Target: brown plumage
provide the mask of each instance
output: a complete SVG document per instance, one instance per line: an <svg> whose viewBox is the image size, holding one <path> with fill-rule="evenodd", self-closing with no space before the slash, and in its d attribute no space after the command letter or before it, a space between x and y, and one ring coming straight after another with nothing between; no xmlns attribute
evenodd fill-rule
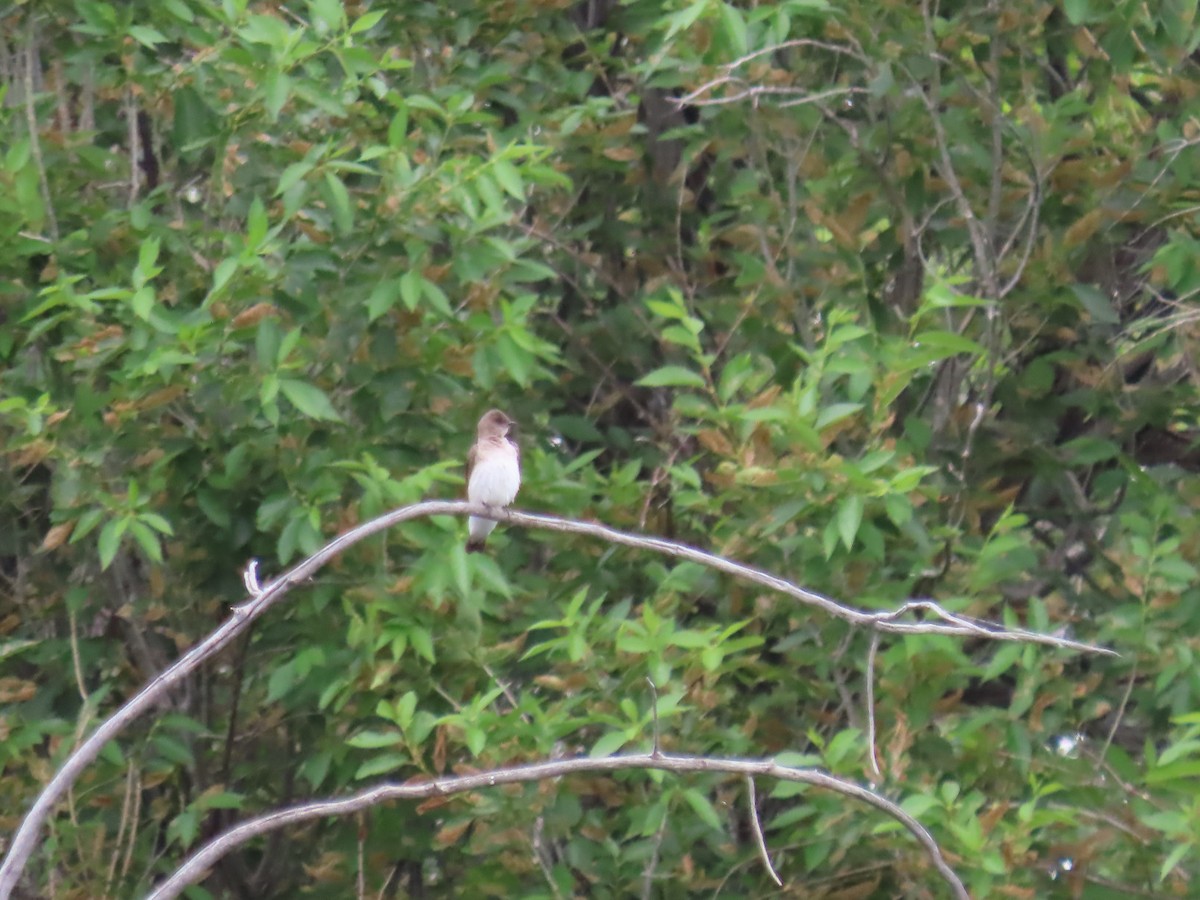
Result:
<svg viewBox="0 0 1200 900"><path fill-rule="evenodd" d="M519 448L510 435L515 423L500 410L494 409L484 414L478 423L476 441L468 453L466 478L468 499L473 502L495 507L506 507L514 500L520 485L520 469ZM467 552L477 552L482 550L487 537L497 524L492 520L469 516Z"/></svg>

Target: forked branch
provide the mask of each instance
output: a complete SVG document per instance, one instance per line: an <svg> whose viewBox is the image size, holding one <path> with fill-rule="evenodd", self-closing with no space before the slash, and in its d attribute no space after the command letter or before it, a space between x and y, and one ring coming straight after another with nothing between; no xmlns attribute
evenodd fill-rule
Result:
<svg viewBox="0 0 1200 900"><path fill-rule="evenodd" d="M239 637L295 586L307 581L326 564L359 541L406 521L437 515L474 516L493 519L522 527L579 534L699 563L788 596L835 617L879 632L979 637L994 640L1028 642L1083 652L1116 655L1112 650L1062 637L1000 626L950 613L931 600L914 600L893 611L875 612L859 609L805 589L775 575L680 543L621 531L600 524L491 508L462 501L428 501L400 508L343 533L313 555L259 589L257 578L246 577L251 597L233 610L229 618L104 721L69 757L39 795L14 836L0 871L0 900L9 899L37 843L42 828L50 812L108 741L114 739L123 729L158 703L172 688ZM728 769L732 771L771 775L769 771ZM916 620L919 612L926 620Z"/></svg>
<svg viewBox="0 0 1200 900"><path fill-rule="evenodd" d="M382 784L345 798L315 801L261 815L232 827L202 847L149 895L146 900L170 900L197 881L225 855L256 837L278 829L313 820L348 815L390 801L419 799L473 791L504 784L538 781L572 774L606 772L631 769L655 769L679 773L727 773L751 778L763 777L814 785L866 803L901 823L924 848L935 868L959 900L970 900L966 889L942 855L934 839L920 823L893 802L857 784L818 770L781 766L770 760L721 759L648 753L596 758L587 757L530 764L413 784Z"/></svg>

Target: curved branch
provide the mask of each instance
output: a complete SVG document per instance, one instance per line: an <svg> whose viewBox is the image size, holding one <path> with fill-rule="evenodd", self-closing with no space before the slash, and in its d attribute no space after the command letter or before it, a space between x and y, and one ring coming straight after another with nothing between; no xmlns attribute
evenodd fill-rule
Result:
<svg viewBox="0 0 1200 900"><path fill-rule="evenodd" d="M258 816L229 829L198 850L148 896L146 900L171 900L196 881L225 855L255 837L288 826L315 819L351 814L384 802L442 796L506 784L535 781L573 774L638 769L655 769L673 772L712 772L771 778L814 785L864 802L901 823L924 848L938 872L959 900L970 900L965 886L947 863L932 835L917 821L892 801L859 785L818 770L781 766L769 760L720 759L652 753L601 758L580 758L537 763L414 784L382 784L345 798L315 801Z"/></svg>
<svg viewBox="0 0 1200 900"><path fill-rule="evenodd" d="M295 586L306 581L333 558L364 539L408 520L438 515L473 516L492 519L523 527L581 534L698 563L776 591L856 625L888 633L972 636L994 640L1030 642L1083 652L1118 655L1108 649L1060 637L998 626L950 613L931 600L911 600L895 611L872 612L845 605L766 572L680 543L617 530L600 524L492 508L461 501L427 501L394 510L341 534L316 553L258 591L253 591L249 600L233 609L232 615L213 632L143 688L103 723L70 755L33 804L13 838L0 871L0 900L9 899L35 846L42 827L51 810L108 741L157 703L168 691L213 656L223 650ZM934 616L940 621L900 621L918 611Z"/></svg>
<svg viewBox="0 0 1200 900"><path fill-rule="evenodd" d="M764 570L742 564L678 542L621 531L599 524L506 510L488 510L487 517L519 526L588 535L612 543L655 551L668 556L689 560L784 594L852 624L883 632L903 634L936 634L950 636L970 636L993 640L1036 643L1082 652L1120 656L1110 649L1062 637L1019 629L1009 629L996 624L949 612L932 600L921 598L910 599L895 610L869 611L851 606L798 586ZM900 621L914 612L921 612L931 615L941 621Z"/></svg>

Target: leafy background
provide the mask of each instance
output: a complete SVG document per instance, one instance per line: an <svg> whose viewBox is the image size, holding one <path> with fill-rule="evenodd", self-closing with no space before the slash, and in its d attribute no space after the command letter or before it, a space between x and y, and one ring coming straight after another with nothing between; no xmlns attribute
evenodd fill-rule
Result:
<svg viewBox="0 0 1200 900"><path fill-rule="evenodd" d="M252 556L271 574L348 526L420 497L461 495L461 464L478 415L499 405L521 422L525 480L519 505L675 538L760 566L869 610L927 596L959 611L1113 646L1120 659L923 636L882 641L875 693L883 790L929 827L975 896L1186 896L1195 893L1200 795L1197 389L1197 27L1194 4L1033 0L982 4L792 0L775 3L526 0L431 3L51 0L0 8L0 833L8 833L79 737L222 619L241 594L240 570ZM391 779L649 746L653 679L666 749L809 764L868 781L864 669L871 636L705 570L565 535L500 529L489 556L465 556L459 520L411 522L349 554L103 754L57 813L22 887L33 897L137 896L202 840L250 813ZM295 830L225 859L193 897L350 896L361 872L370 896L762 896L776 892L756 858L740 781L627 774L526 786ZM761 786L759 808L786 895L938 897L941 887L913 840L877 814L797 785Z"/></svg>

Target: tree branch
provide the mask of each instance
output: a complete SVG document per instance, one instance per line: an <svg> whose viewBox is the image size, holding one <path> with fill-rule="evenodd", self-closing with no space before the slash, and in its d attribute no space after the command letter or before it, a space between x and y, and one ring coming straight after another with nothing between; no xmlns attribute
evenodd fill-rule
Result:
<svg viewBox="0 0 1200 900"><path fill-rule="evenodd" d="M935 840L921 824L893 802L862 786L818 770L781 766L769 760L718 759L650 753L598 758L587 757L537 763L414 784L382 784L344 798L315 801L258 816L226 831L198 850L148 896L146 900L170 900L197 881L221 858L253 838L295 824L333 816L345 816L389 801L410 800L461 793L506 784L537 781L571 774L605 772L633 769L654 769L679 773L704 772L770 778L813 785L862 801L901 823L923 847L936 869L958 900L970 900L964 885L945 860Z"/></svg>
<svg viewBox="0 0 1200 900"><path fill-rule="evenodd" d="M912 600L893 611L871 612L846 605L796 585L770 573L677 542L620 531L600 524L492 508L463 501L428 501L397 509L341 534L316 553L258 591L236 608L225 622L144 687L105 721L70 755L33 804L14 836L0 871L0 900L9 899L36 845L40 831L52 809L106 744L206 661L222 651L297 585L304 583L332 559L362 540L406 521L437 515L476 516L528 528L578 534L696 562L786 595L844 621L881 632L979 637L993 640L1029 642L1084 652L1117 655L1113 650L1060 637L1004 627L951 613L929 599ZM940 621L900 621L916 612L928 613Z"/></svg>

